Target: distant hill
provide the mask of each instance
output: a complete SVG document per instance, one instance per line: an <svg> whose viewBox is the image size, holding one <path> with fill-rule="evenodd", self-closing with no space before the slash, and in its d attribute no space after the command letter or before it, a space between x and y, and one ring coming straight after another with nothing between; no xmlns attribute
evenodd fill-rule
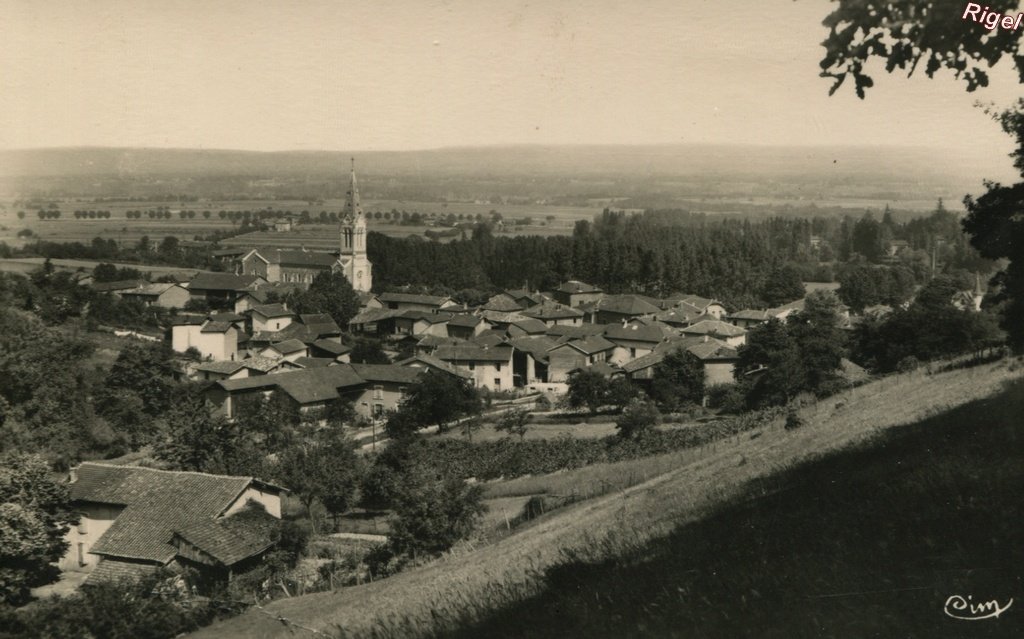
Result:
<svg viewBox="0 0 1024 639"><path fill-rule="evenodd" d="M972 181L990 174L1007 161L991 157L967 158L937 149L914 148L733 146L727 145L552 146L523 145L390 152L378 151L261 152L228 150L104 148L96 147L12 150L0 151L0 177L133 176L165 175L182 177L239 176L283 177L335 175L348 169L350 156L356 156L358 171L371 175L408 174L472 176L545 175L669 175L711 177L794 177L816 180L924 181L942 183Z"/></svg>

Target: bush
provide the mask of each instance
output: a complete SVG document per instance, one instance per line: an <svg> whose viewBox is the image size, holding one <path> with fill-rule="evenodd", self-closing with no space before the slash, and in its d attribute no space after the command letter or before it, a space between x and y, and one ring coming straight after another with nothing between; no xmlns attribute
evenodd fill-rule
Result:
<svg viewBox="0 0 1024 639"><path fill-rule="evenodd" d="M804 421L796 410L791 410L787 415L785 425L785 430L794 430L803 426L804 426Z"/></svg>
<svg viewBox="0 0 1024 639"><path fill-rule="evenodd" d="M918 369L920 365L920 362L917 357L911 355L903 358L898 362L896 368L899 373L908 373Z"/></svg>

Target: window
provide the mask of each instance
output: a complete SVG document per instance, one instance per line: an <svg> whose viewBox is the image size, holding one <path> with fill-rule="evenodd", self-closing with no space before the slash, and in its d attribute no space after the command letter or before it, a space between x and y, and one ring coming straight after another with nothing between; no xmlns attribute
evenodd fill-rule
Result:
<svg viewBox="0 0 1024 639"><path fill-rule="evenodd" d="M470 371L474 371L475 369L475 363L471 362L470 362L468 366L468 368Z"/></svg>
<svg viewBox="0 0 1024 639"><path fill-rule="evenodd" d="M373 416L378 419L384 417L384 408L383 404L373 404Z"/></svg>
<svg viewBox="0 0 1024 639"><path fill-rule="evenodd" d="M501 372L502 368L502 364L501 363L497 363L496 366L496 370L497 372Z"/></svg>
<svg viewBox="0 0 1024 639"><path fill-rule="evenodd" d="M630 356L633 358L637 357L636 356L636 349L635 347L631 347L630 350Z"/></svg>
<svg viewBox="0 0 1024 639"><path fill-rule="evenodd" d="M84 543L82 542L77 542L77 554L78 562L79 566L85 566L86 564L85 560Z"/></svg>
<svg viewBox="0 0 1024 639"><path fill-rule="evenodd" d="M496 388L500 388L501 384L501 379L499 378L494 378L493 383L494 381L494 387Z"/></svg>
<svg viewBox="0 0 1024 639"><path fill-rule="evenodd" d="M373 399L383 399L383 385L375 385L373 389Z"/></svg>

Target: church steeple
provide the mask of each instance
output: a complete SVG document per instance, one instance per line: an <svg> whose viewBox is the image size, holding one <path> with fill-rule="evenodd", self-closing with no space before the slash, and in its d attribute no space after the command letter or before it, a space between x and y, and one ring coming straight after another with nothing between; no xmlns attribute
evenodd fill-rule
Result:
<svg viewBox="0 0 1024 639"><path fill-rule="evenodd" d="M369 291L372 285L372 265L367 258L367 229L366 218L361 207L354 165L354 158L351 158L350 182L341 218L339 266L357 291Z"/></svg>

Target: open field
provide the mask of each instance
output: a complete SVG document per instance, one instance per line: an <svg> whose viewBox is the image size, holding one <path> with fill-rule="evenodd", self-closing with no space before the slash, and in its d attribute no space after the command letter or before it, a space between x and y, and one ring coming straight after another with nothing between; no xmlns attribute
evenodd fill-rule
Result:
<svg viewBox="0 0 1024 639"><path fill-rule="evenodd" d="M780 424L699 449L673 469L627 489L578 503L530 523L518 532L485 547L457 549L441 560L372 584L278 601L195 633L195 637L261 638L291 636L292 629L278 618L349 637L374 636L414 637L452 631L468 619L484 619L493 611L540 593L544 585L537 573L559 562L570 552L603 546L613 555L667 535L679 525L699 519L773 474L868 440L893 427L912 423L1000 392L1006 383L1023 375L1007 360L973 368L929 375L922 372L880 380L800 410L807 426L795 431L785 431Z"/></svg>
<svg viewBox="0 0 1024 639"><path fill-rule="evenodd" d="M144 273L148 273L154 278L170 274L183 274L191 276L204 271L196 269L168 266L158 266L129 263L113 262L114 266L121 268L132 268ZM7 258L0 260L0 271L7 272L29 273L40 268L45 262L45 258ZM91 271L102 261L75 259L58 259L51 259L51 263L57 270L76 271L80 270Z"/></svg>

